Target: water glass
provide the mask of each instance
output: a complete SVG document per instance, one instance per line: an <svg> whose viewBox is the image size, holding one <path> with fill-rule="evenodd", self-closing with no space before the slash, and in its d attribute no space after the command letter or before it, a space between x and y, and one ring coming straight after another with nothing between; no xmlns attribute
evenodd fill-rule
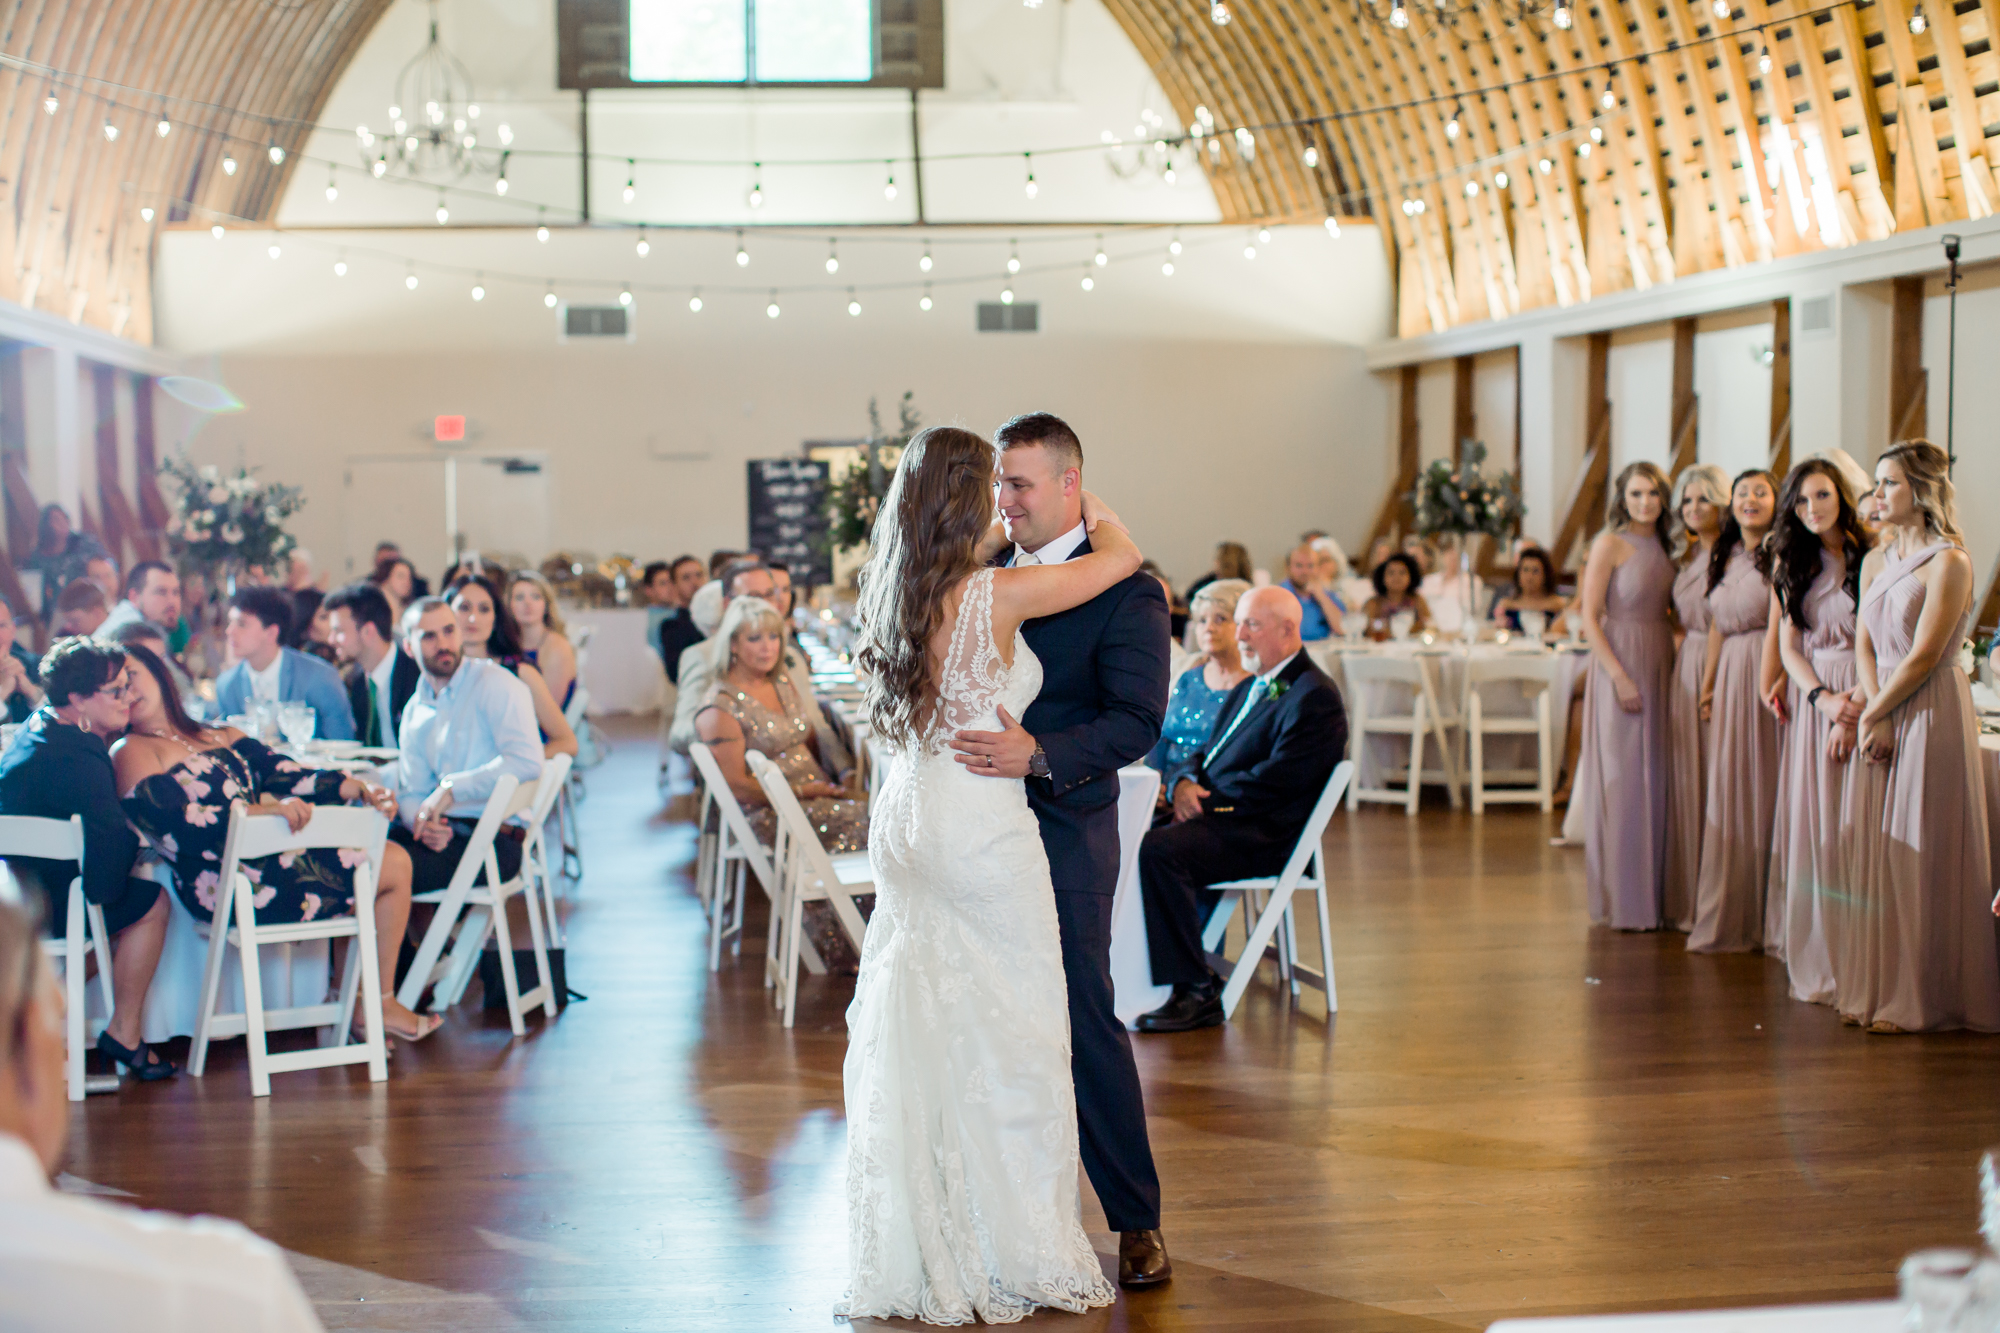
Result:
<svg viewBox="0 0 2000 1333"><path fill-rule="evenodd" d="M300 746L313 739L316 728L316 711L309 705L288 703L282 706L279 715L279 724L286 741L295 746Z"/></svg>
<svg viewBox="0 0 2000 1333"><path fill-rule="evenodd" d="M1541 640L1547 626L1547 616L1545 612L1528 610L1521 610L1516 613L1523 635L1537 643Z"/></svg>
<svg viewBox="0 0 2000 1333"><path fill-rule="evenodd" d="M1366 620L1359 612L1343 618L1343 637L1348 645L1358 645L1363 642L1367 628Z"/></svg>
<svg viewBox="0 0 2000 1333"><path fill-rule="evenodd" d="M1565 621L1570 639L1576 641L1582 638L1584 623L1582 612L1573 610L1566 613Z"/></svg>
<svg viewBox="0 0 2000 1333"><path fill-rule="evenodd" d="M277 702L256 701L251 704L251 715L254 721L254 728L250 733L258 739L270 743L281 738L280 706Z"/></svg>
<svg viewBox="0 0 2000 1333"><path fill-rule="evenodd" d="M1404 611L1393 614L1390 618L1390 627L1392 638L1399 642L1407 640L1415 625L1416 619L1414 612Z"/></svg>

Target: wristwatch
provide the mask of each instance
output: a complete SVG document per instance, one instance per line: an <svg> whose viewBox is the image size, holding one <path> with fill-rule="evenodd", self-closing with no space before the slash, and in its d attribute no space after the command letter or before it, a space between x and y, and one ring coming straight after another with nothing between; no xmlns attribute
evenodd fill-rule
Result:
<svg viewBox="0 0 2000 1333"><path fill-rule="evenodd" d="M1815 707L1819 696L1826 692L1826 687L1823 685L1816 687L1808 693L1807 700L1808 707Z"/></svg>
<svg viewBox="0 0 2000 1333"><path fill-rule="evenodd" d="M1029 761L1028 770L1030 776L1046 779L1051 776L1049 761L1043 746L1038 740Z"/></svg>

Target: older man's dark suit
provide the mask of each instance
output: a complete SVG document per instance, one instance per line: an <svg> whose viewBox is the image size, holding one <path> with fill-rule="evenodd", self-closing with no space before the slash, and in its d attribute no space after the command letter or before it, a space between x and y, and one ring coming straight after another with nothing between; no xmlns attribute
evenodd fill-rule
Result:
<svg viewBox="0 0 2000 1333"><path fill-rule="evenodd" d="M1044 669L1043 687L1020 721L1049 757L1050 778L1026 780L1028 800L1038 819L1051 868L1067 984L1082 1163L1114 1232L1146 1231L1160 1226L1160 1194L1129 1035L1115 1014L1109 967L1110 921L1120 859L1117 807L1121 768L1142 758L1160 737L1168 695L1169 611L1157 580L1137 573L1080 607L1023 624L1023 635ZM1087 539L1073 554L1090 552Z"/></svg>
<svg viewBox="0 0 2000 1333"><path fill-rule="evenodd" d="M1219 897L1208 884L1281 872L1334 767L1345 754L1348 727L1340 692L1301 649L1275 678L1282 688L1273 698L1255 676L1237 685L1217 713L1209 744L1165 777L1169 794L1185 778L1210 791L1200 816L1177 824L1161 823L1142 841L1139 863L1154 983L1201 986L1213 977L1200 943L1202 928ZM1266 695L1218 748L1215 744L1255 690Z"/></svg>

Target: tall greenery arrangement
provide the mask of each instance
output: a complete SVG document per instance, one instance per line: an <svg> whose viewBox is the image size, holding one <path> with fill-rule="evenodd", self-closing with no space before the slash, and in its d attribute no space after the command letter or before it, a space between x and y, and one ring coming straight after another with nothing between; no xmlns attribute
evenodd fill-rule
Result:
<svg viewBox="0 0 2000 1333"><path fill-rule="evenodd" d="M258 481L247 467L226 476L216 466L197 467L183 457L169 457L159 465L161 474L176 484L172 513L165 532L175 552L187 564L213 570L235 570L257 565L271 570L290 557L298 542L284 527L285 520L303 508L304 499L300 488Z"/></svg>
<svg viewBox="0 0 2000 1333"><path fill-rule="evenodd" d="M1424 468L1408 498L1414 509L1416 530L1425 537L1486 535L1505 542L1518 533L1524 509L1517 473L1503 471L1489 478L1481 469L1488 452L1481 441L1462 441L1459 464L1440 458Z"/></svg>
<svg viewBox="0 0 2000 1333"><path fill-rule="evenodd" d="M913 404L913 391L906 391L898 404L898 427L893 433L883 429L877 398L869 399L870 436L863 443L861 457L829 485L825 502L828 521L828 540L834 550L858 548L869 541L882 498L901 453L923 424Z"/></svg>

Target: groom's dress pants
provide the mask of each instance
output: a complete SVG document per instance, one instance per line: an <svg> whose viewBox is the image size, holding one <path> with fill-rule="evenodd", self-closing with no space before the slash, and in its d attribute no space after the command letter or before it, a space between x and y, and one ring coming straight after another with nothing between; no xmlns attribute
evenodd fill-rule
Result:
<svg viewBox="0 0 2000 1333"><path fill-rule="evenodd" d="M1113 896L1085 892L1054 893L1068 993L1081 1160L1113 1232L1148 1230L1160 1227L1160 1187L1148 1140L1142 1093L1127 1030L1115 1015L1109 958Z"/></svg>

